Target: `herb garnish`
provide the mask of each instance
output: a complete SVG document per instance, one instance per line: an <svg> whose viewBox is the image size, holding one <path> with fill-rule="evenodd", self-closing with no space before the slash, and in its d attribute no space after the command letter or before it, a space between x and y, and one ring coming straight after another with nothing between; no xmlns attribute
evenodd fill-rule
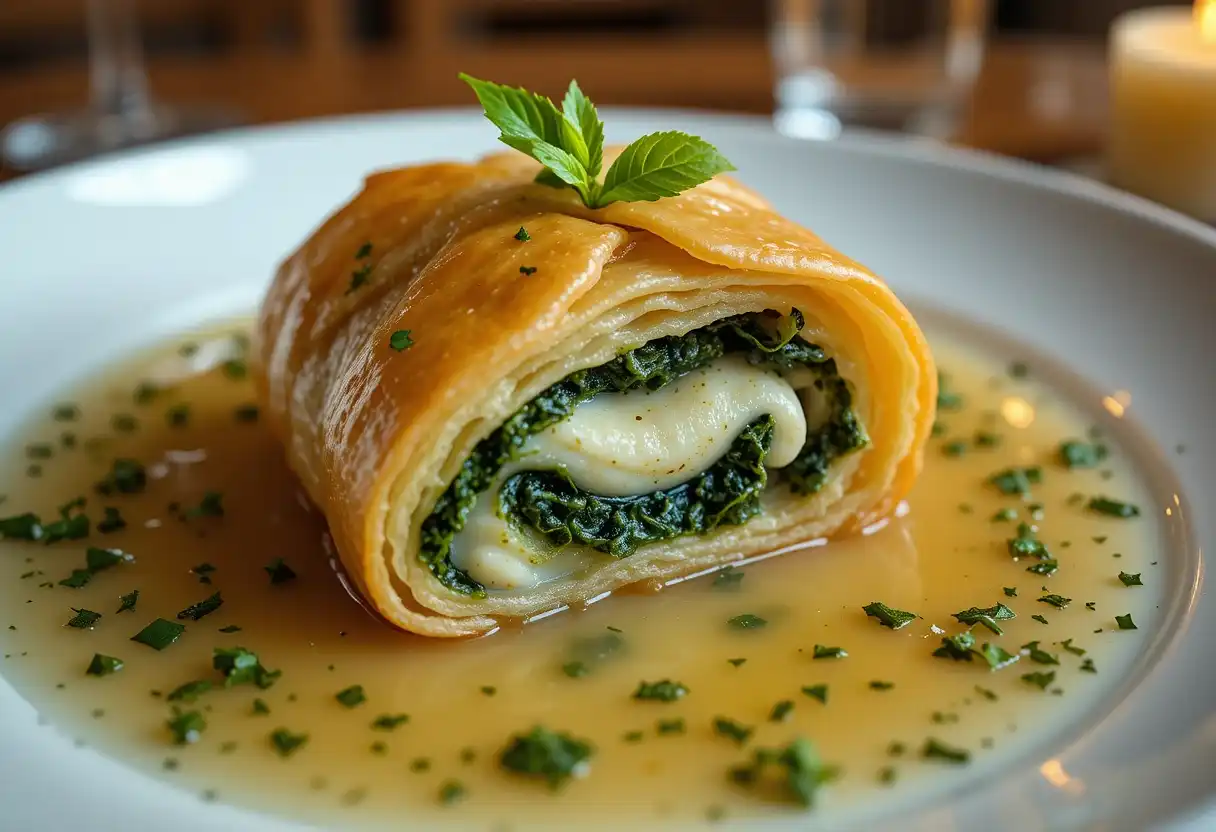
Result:
<svg viewBox="0 0 1216 832"><path fill-rule="evenodd" d="M501 131L499 141L538 160L545 168L536 181L554 187L572 187L589 208L601 208L615 201L652 201L680 193L729 170L735 167L711 145L700 138L674 131L645 135L627 146L609 168L602 184L597 181L603 162L603 126L591 101L584 95L575 81L571 81L560 111L548 98L527 91L477 79L462 73L458 76L472 87L484 109L487 118Z"/></svg>
<svg viewBox="0 0 1216 832"><path fill-rule="evenodd" d="M41 539L44 535L43 527L39 517L31 512L0 519L0 539L36 541Z"/></svg>
<svg viewBox="0 0 1216 832"><path fill-rule="evenodd" d="M949 745L933 738L928 738L922 749L921 756L927 760L939 760L956 764L967 764L970 760L970 751Z"/></svg>
<svg viewBox="0 0 1216 832"><path fill-rule="evenodd" d="M1000 698L994 691L977 685L975 688L976 692L989 701L996 701Z"/></svg>
<svg viewBox="0 0 1216 832"><path fill-rule="evenodd" d="M1015 612L1001 602L989 608L981 608L973 607L963 611L951 614L961 623L973 625L977 623L981 624L999 636L1003 631L996 622L1003 620L1010 620L1016 617Z"/></svg>
<svg viewBox="0 0 1216 832"><path fill-rule="evenodd" d="M661 719L656 722L656 730L659 735L680 734L685 733L686 727L684 718L674 718L672 719Z"/></svg>
<svg viewBox="0 0 1216 832"><path fill-rule="evenodd" d="M225 678L224 687L230 687L241 684L252 683L263 690L271 687L281 674L280 670L269 671L261 664L257 654L240 646L228 648L213 648L213 668L223 674Z"/></svg>
<svg viewBox="0 0 1216 832"><path fill-rule="evenodd" d="M1002 587L1003 591L1006 597L1017 597L1017 591L1016 587Z"/></svg>
<svg viewBox="0 0 1216 832"><path fill-rule="evenodd" d="M748 787L760 784L770 771L777 775L772 779L804 806L813 806L815 795L821 786L840 776L838 767L822 763L813 745L805 738L797 738L786 747L778 749L756 749L751 762L731 769L728 774L734 782Z"/></svg>
<svg viewBox="0 0 1216 832"><path fill-rule="evenodd" d="M847 657L849 653L843 648L816 644L813 648L812 659L838 659Z"/></svg>
<svg viewBox="0 0 1216 832"><path fill-rule="evenodd" d="M1140 510L1136 505L1097 495L1089 500L1087 507L1090 511L1109 516L1121 518L1130 518L1139 516Z"/></svg>
<svg viewBox="0 0 1216 832"><path fill-rule="evenodd" d="M389 731L393 730L409 721L409 714L400 713L398 714L383 714L377 717L371 724L372 729Z"/></svg>
<svg viewBox="0 0 1216 832"><path fill-rule="evenodd" d="M870 689L878 691L885 691L893 689L895 685L894 682L879 680L871 680L868 685Z"/></svg>
<svg viewBox="0 0 1216 832"><path fill-rule="evenodd" d="M192 620L196 621L215 611L224 603L220 592L216 592L207 598L188 607L177 614L177 619L182 620Z"/></svg>
<svg viewBox="0 0 1216 832"><path fill-rule="evenodd" d="M1022 680L1041 689L1045 690L1055 679L1056 675L1054 671L1049 671L1045 672L1034 672L1021 675Z"/></svg>
<svg viewBox="0 0 1216 832"><path fill-rule="evenodd" d="M195 680L183 684L176 688L166 696L166 700L171 702L180 701L191 703L195 701L198 697L212 688L212 683L207 680Z"/></svg>
<svg viewBox="0 0 1216 832"><path fill-rule="evenodd" d="M389 344L390 348L397 352L401 352L413 346L414 342L411 336L411 330L397 330L390 335Z"/></svg>
<svg viewBox="0 0 1216 832"><path fill-rule="evenodd" d="M158 618L149 624L129 640L149 646L158 651L163 650L177 641L185 630L185 626L162 618Z"/></svg>
<svg viewBox="0 0 1216 832"><path fill-rule="evenodd" d="M124 528L128 525L118 509L114 507L103 507L103 519L96 524L97 531L103 534L115 532Z"/></svg>
<svg viewBox="0 0 1216 832"><path fill-rule="evenodd" d="M555 790L572 777L583 776L589 769L594 750L590 743L575 738L568 734L550 731L541 726L536 726L529 733L513 736L499 757L502 768L524 775L542 778Z"/></svg>
<svg viewBox="0 0 1216 832"><path fill-rule="evenodd" d="M1040 602L1046 603L1059 609L1064 609L1071 603L1072 599L1061 596L1057 594L1048 594L1036 599Z"/></svg>
<svg viewBox="0 0 1216 832"><path fill-rule="evenodd" d="M63 540L75 540L87 537L90 530L90 520L83 512L86 501L82 496L58 508L60 519L44 525L42 529L43 540L47 545Z"/></svg>
<svg viewBox="0 0 1216 832"><path fill-rule="evenodd" d="M1036 466L1018 468L1014 467L1008 468L996 473L989 478L988 482L993 485L1003 494L1024 496L1030 494L1030 485L1041 484L1042 474L1041 468Z"/></svg>
<svg viewBox="0 0 1216 832"><path fill-rule="evenodd" d="M524 226L520 226L519 230L513 235L515 240L522 242L527 242L531 240L531 236Z"/></svg>
<svg viewBox="0 0 1216 832"><path fill-rule="evenodd" d="M767 620L749 613L735 616L728 620L728 625L734 629L738 629L742 630L763 628L768 624Z"/></svg>
<svg viewBox="0 0 1216 832"><path fill-rule="evenodd" d="M306 744L309 739L308 733L294 733L285 728L279 728L270 733L270 741L273 748L283 757L289 757Z"/></svg>
<svg viewBox="0 0 1216 832"><path fill-rule="evenodd" d="M438 794L438 801L443 805L451 805L463 799L466 794L466 789L461 782L454 780L448 780L443 783L440 788Z"/></svg>
<svg viewBox="0 0 1216 832"><path fill-rule="evenodd" d="M255 698L251 704L251 711L253 715L269 715L271 711L269 706L262 698Z"/></svg>
<svg viewBox="0 0 1216 832"><path fill-rule="evenodd" d="M1136 630L1138 628L1134 622L1131 613L1123 615L1116 615L1115 619L1120 630Z"/></svg>
<svg viewBox="0 0 1216 832"><path fill-rule="evenodd" d="M1118 575L1119 580L1127 587L1138 586L1144 586L1141 577L1141 573L1136 573L1132 574L1120 571Z"/></svg>
<svg viewBox="0 0 1216 832"><path fill-rule="evenodd" d="M947 658L959 661L971 661L973 657L973 650L975 643L975 639L971 631L965 631L956 635L942 638L942 646L933 652L933 656L941 658Z"/></svg>
<svg viewBox="0 0 1216 832"><path fill-rule="evenodd" d="M294 579L298 576L291 567L280 557L276 557L270 563L263 567L269 576L271 585L280 584Z"/></svg>
<svg viewBox="0 0 1216 832"><path fill-rule="evenodd" d="M1043 616L1038 614L1035 614L1030 617L1034 620L1039 622L1043 624L1048 624L1048 620Z"/></svg>
<svg viewBox="0 0 1216 832"><path fill-rule="evenodd" d="M188 509L182 514L183 518L212 517L222 517L224 513L222 493L214 491L205 492L198 505Z"/></svg>
<svg viewBox="0 0 1216 832"><path fill-rule="evenodd" d="M110 472L96 486L97 492L104 495L141 493L145 488L147 481L146 470L142 464L135 460L119 458L113 461Z"/></svg>
<svg viewBox="0 0 1216 832"><path fill-rule="evenodd" d="M1021 657L1017 654L1012 654L995 644L985 643L978 652L983 656L992 671L996 671L1008 666L1018 661Z"/></svg>
<svg viewBox="0 0 1216 832"><path fill-rule="evenodd" d="M716 572L712 585L716 589L736 589L745 577L745 573L741 570L733 566L727 566Z"/></svg>
<svg viewBox="0 0 1216 832"><path fill-rule="evenodd" d="M372 271L372 264L368 263L364 263L356 269L351 272L350 280L347 288L345 294L351 294L366 284Z"/></svg>
<svg viewBox="0 0 1216 832"><path fill-rule="evenodd" d="M189 571L198 577L200 583L205 584L212 584L210 573L215 571L216 567L209 563L202 563L191 568Z"/></svg>
<svg viewBox="0 0 1216 832"><path fill-rule="evenodd" d="M683 683L667 680L655 682L641 682L633 695L633 699L669 702L676 701L688 694L689 690Z"/></svg>
<svg viewBox="0 0 1216 832"><path fill-rule="evenodd" d="M124 666L124 661L118 658L97 653L93 657L86 670L86 675L103 676L112 674L121 670Z"/></svg>
<svg viewBox="0 0 1216 832"><path fill-rule="evenodd" d="M366 697L363 686L357 684L348 687L337 693L335 697L339 703L348 708L354 708L366 701Z"/></svg>
<svg viewBox="0 0 1216 832"><path fill-rule="evenodd" d="M183 427L188 423L190 415L190 408L188 404L184 403L180 403L168 408L165 414L167 424L171 427Z"/></svg>
<svg viewBox="0 0 1216 832"><path fill-rule="evenodd" d="M1066 440L1059 445L1059 454L1062 464L1071 469L1078 468L1095 468L1107 457L1108 451L1105 445L1097 443L1089 443L1077 440Z"/></svg>
<svg viewBox="0 0 1216 832"><path fill-rule="evenodd" d="M828 684L818 684L811 686L805 686L800 689L802 693L812 698L819 700L821 703L826 704L828 695Z"/></svg>
<svg viewBox="0 0 1216 832"><path fill-rule="evenodd" d="M519 272L525 276L530 276L537 271L537 267L533 266L519 266Z"/></svg>
<svg viewBox="0 0 1216 832"><path fill-rule="evenodd" d="M770 711L769 721L774 722L784 722L795 707L794 702L787 700L783 700L776 703Z"/></svg>
<svg viewBox="0 0 1216 832"><path fill-rule="evenodd" d="M68 621L66 626L79 629L93 629L102 616L102 614L87 609L79 608L71 608L74 613L73 617Z"/></svg>
<svg viewBox="0 0 1216 832"><path fill-rule="evenodd" d="M1029 658L1036 663L1050 665L1057 665L1060 663L1058 657L1039 648L1040 641L1032 641L1021 646L1021 650L1027 650L1029 654Z"/></svg>
<svg viewBox="0 0 1216 832"><path fill-rule="evenodd" d="M866 615L878 619L879 624L894 630L898 630L918 618L917 614L890 607L879 601L875 601L862 607Z"/></svg>
<svg viewBox="0 0 1216 832"><path fill-rule="evenodd" d="M713 720L713 726L714 730L717 735L726 737L732 740L739 745L745 744L754 732L753 728L746 727L735 721L724 717L718 717Z"/></svg>
<svg viewBox="0 0 1216 832"><path fill-rule="evenodd" d="M244 628L237 625L230 625L232 624L219 628L218 632L228 634L239 632Z"/></svg>
<svg viewBox="0 0 1216 832"><path fill-rule="evenodd" d="M167 726L173 734L176 744L191 744L196 742L200 739L202 731L208 726L202 713L196 710L184 711L174 707L173 717L167 721Z"/></svg>

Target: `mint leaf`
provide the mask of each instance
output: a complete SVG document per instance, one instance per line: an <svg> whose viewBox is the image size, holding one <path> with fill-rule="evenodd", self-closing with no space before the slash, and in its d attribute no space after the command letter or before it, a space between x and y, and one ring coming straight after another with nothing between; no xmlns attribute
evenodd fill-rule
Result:
<svg viewBox="0 0 1216 832"><path fill-rule="evenodd" d="M708 180L719 173L736 169L715 147L702 139L677 131L667 131L643 136L626 147L607 172L600 194L593 207L600 208L616 201L652 201L676 195Z"/></svg>
<svg viewBox="0 0 1216 832"><path fill-rule="evenodd" d="M604 128L594 105L583 93L579 87L576 80L572 80L562 103L562 110L566 120L572 125L577 126L587 151L587 158L580 158L589 180L595 180L601 172L603 155Z"/></svg>

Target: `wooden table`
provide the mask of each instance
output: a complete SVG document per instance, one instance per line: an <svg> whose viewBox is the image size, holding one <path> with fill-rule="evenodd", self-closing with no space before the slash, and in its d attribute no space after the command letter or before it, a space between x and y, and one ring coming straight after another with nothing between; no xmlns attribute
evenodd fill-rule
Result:
<svg viewBox="0 0 1216 832"><path fill-rule="evenodd" d="M522 44L462 52L390 49L342 50L318 41L303 54L256 53L207 60L178 58L152 61L150 71L154 93L165 101L220 104L233 108L253 124L345 113L469 104L468 90L455 78L457 71L497 78L556 94L572 75L601 103L706 108L748 112L771 111L772 70L766 39L751 35L723 40L688 38L633 43L622 55L619 43L609 52L593 43L540 48ZM997 43L991 47L957 142L972 147L1050 163L1100 149L1106 113L1106 74L1103 50L1094 46L1042 41ZM87 79L83 67L65 67L33 74L0 76L0 124L33 112L70 109L84 104ZM662 76L661 87L646 80Z"/></svg>

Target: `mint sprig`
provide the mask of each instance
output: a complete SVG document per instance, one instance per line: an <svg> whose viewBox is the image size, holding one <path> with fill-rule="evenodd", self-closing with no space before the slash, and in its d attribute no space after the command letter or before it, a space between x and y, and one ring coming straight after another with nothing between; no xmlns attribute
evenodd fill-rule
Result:
<svg viewBox="0 0 1216 832"><path fill-rule="evenodd" d="M604 128L594 105L572 79L560 110L547 98L525 90L478 79L462 73L458 76L472 87L489 119L500 131L499 141L535 159L545 167L535 180L550 187L572 187L589 208L600 208L617 201L653 201L681 193L735 167L712 145L698 137L674 130L645 135L627 146L609 168L602 183L598 180L603 162Z"/></svg>

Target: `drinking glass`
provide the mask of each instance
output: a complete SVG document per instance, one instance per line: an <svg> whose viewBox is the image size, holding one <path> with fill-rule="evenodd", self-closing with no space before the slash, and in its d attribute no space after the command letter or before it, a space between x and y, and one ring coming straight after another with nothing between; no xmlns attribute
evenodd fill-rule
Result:
<svg viewBox="0 0 1216 832"><path fill-rule="evenodd" d="M156 103L150 96L134 0L87 0L90 103L81 111L32 116L11 123L0 134L0 160L13 169L27 171L45 168L108 151L181 135L234 126L238 121L226 111L215 108L178 107Z"/></svg>
<svg viewBox="0 0 1216 832"><path fill-rule="evenodd" d="M903 131L943 138L949 137L957 125L980 68L989 13L989 0L772 0L772 47L777 80L775 126L783 133L802 138L831 139L850 126Z"/></svg>

